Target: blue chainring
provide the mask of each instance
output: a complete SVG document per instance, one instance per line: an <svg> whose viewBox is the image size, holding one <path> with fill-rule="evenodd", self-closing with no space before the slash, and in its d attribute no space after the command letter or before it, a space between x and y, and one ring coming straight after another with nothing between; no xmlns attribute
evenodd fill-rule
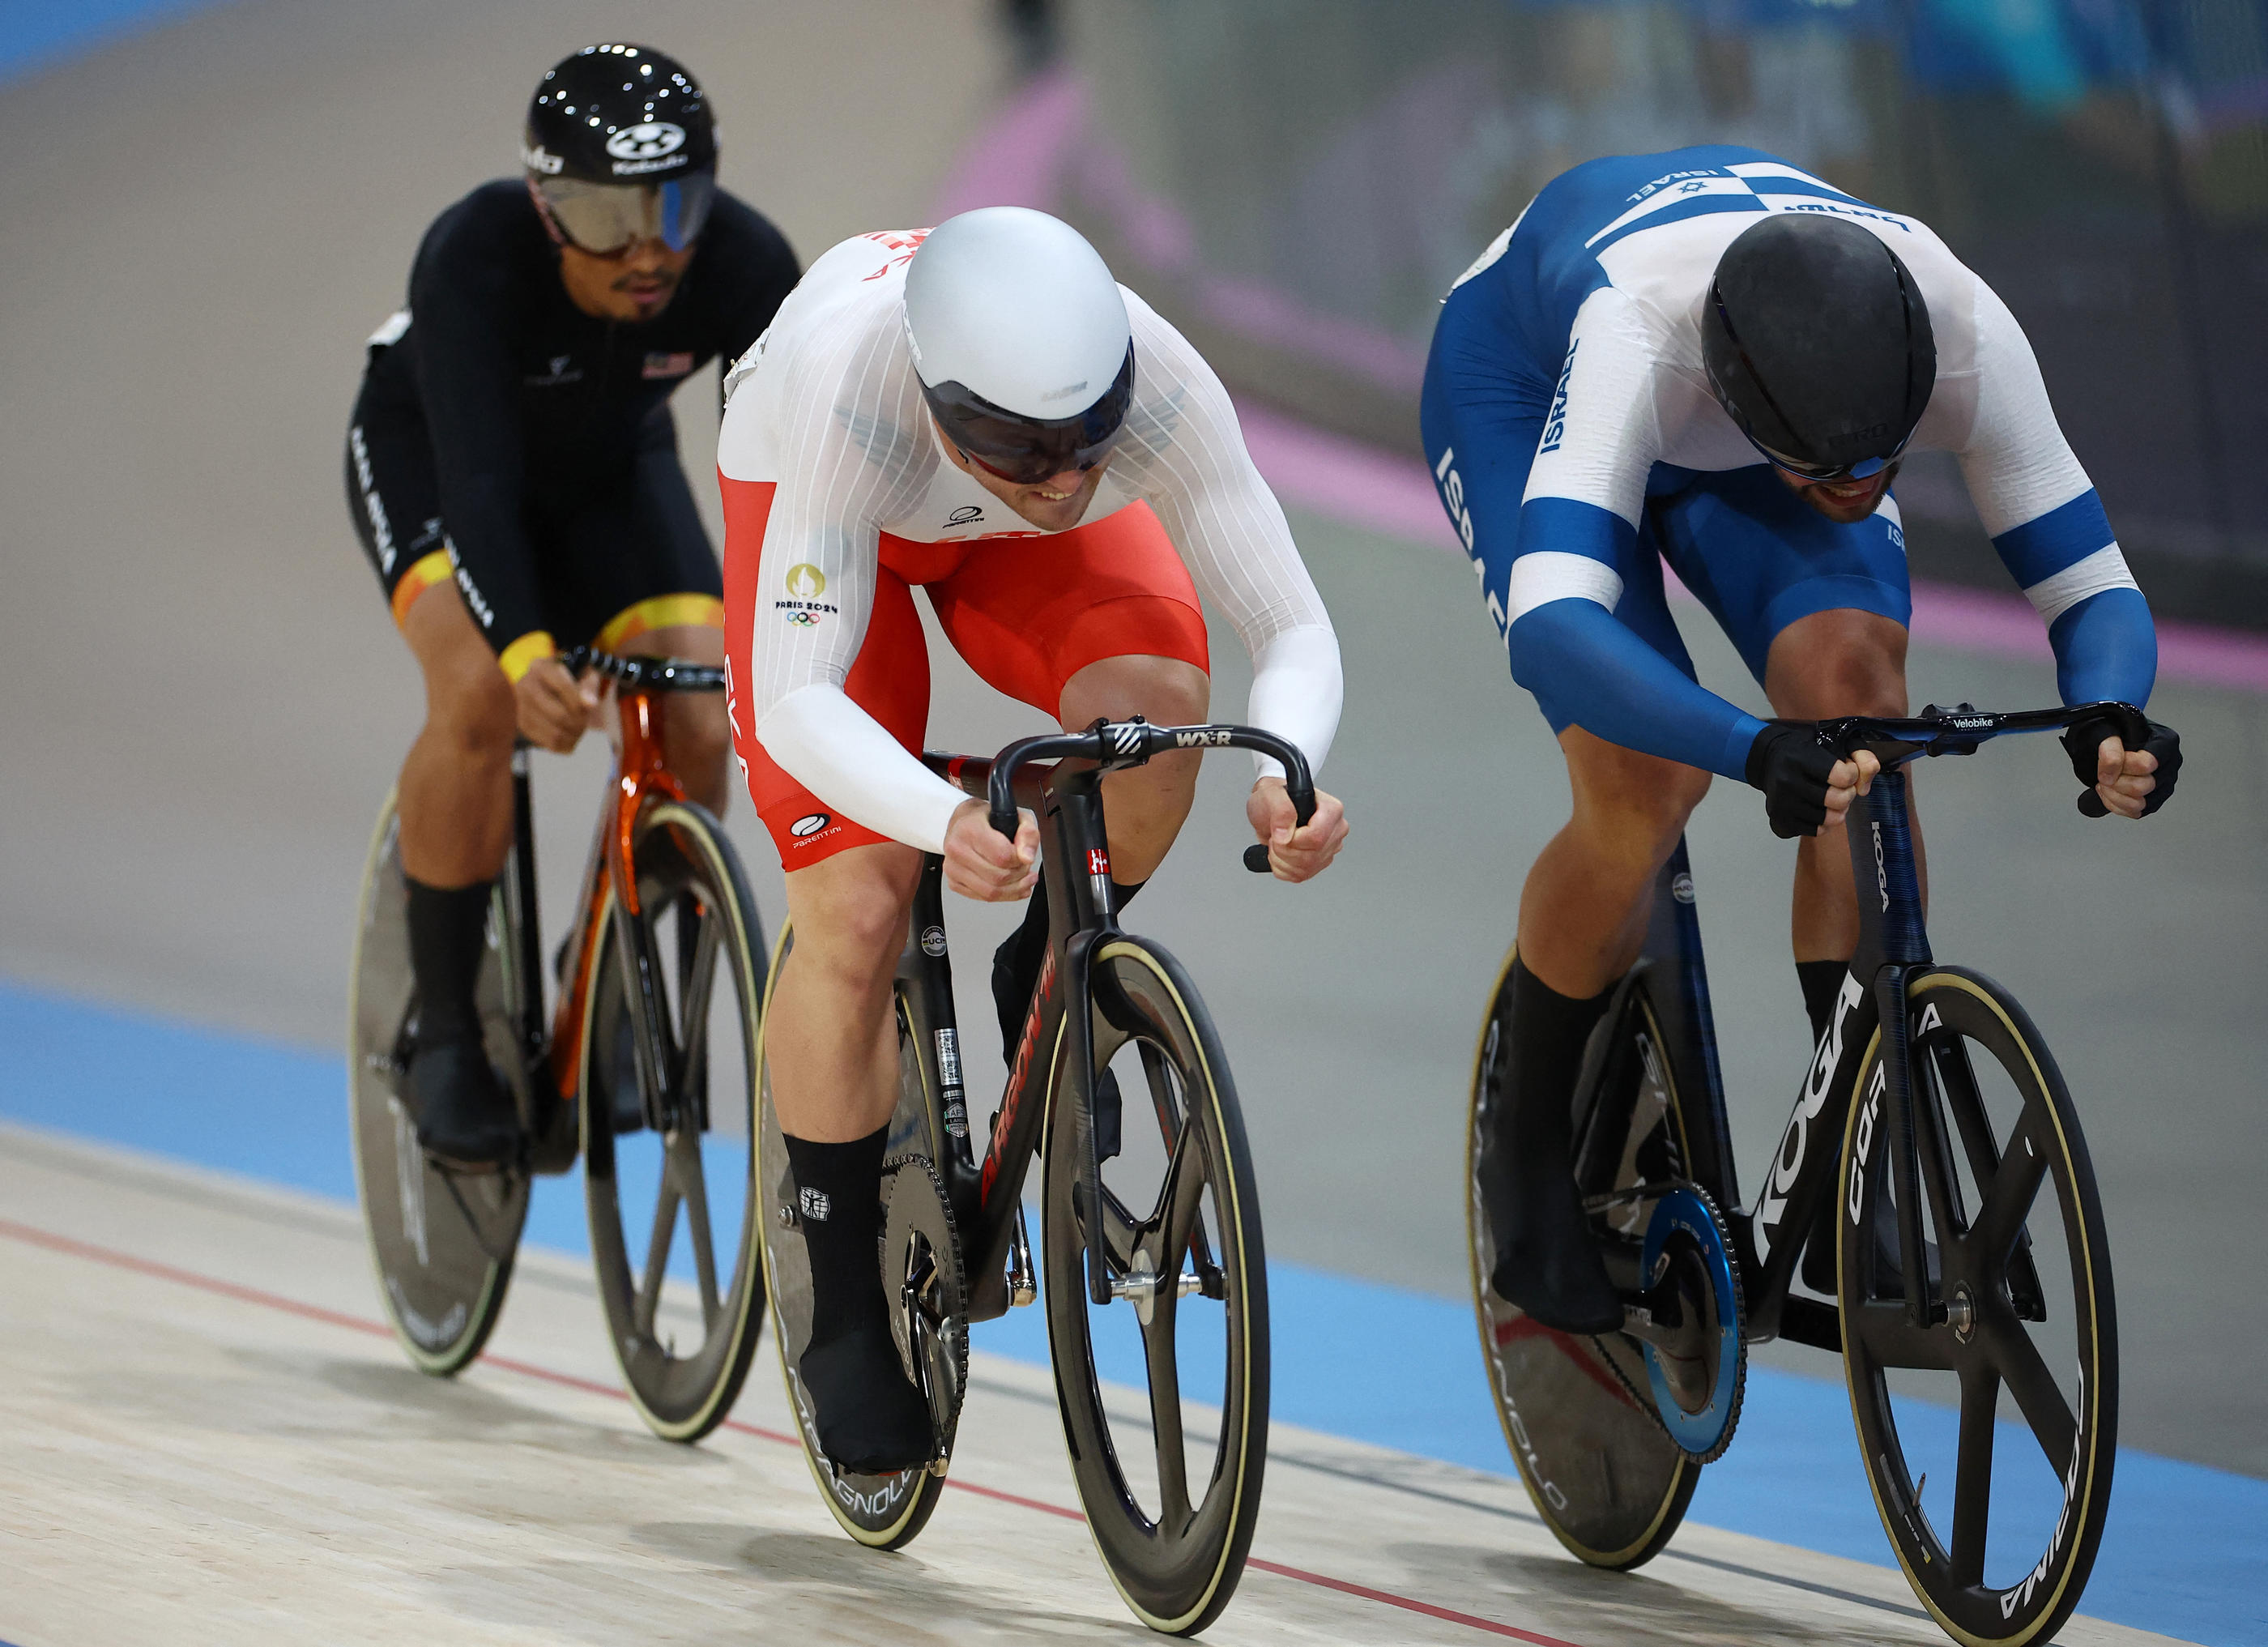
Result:
<svg viewBox="0 0 2268 1647"><path fill-rule="evenodd" d="M1706 1463L1721 1454L1739 1414L1745 1370L1738 1287L1723 1225L1706 1196L1696 1188L1681 1185L1657 1200L1643 1246L1643 1274L1652 1278L1672 1236L1683 1232L1694 1242L1714 1296L1719 1328L1715 1375L1708 1401L1698 1413L1687 1413L1675 1399L1654 1345L1641 1343L1649 1382L1658 1415L1679 1449Z"/></svg>

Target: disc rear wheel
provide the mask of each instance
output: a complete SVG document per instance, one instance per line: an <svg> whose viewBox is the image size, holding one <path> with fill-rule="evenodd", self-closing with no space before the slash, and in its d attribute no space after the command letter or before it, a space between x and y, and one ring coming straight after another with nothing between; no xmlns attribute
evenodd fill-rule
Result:
<svg viewBox="0 0 2268 1647"><path fill-rule="evenodd" d="M811 1337L812 1274L797 1209L797 1188L777 1115L770 1068L759 1069L763 1259L783 1378L815 1483L839 1525L855 1540L873 1548L895 1549L912 1541L933 1513L945 1484L943 1462L880 1476L843 1471L826 1458L816 1434L814 1403L801 1378L799 1362ZM901 997L895 1004L900 1050L900 1089L886 1144L887 1170L879 1192L888 1195L903 1172L917 1171L932 1179L941 1141L932 1135L936 1073ZM899 1250L877 1254L909 1377L934 1398L947 1378L966 1378L966 1321L950 1323L958 1339L939 1330L949 1311L933 1310L916 1321L902 1314L909 1282L918 1296L924 1289ZM942 1268L945 1245L937 1222L925 1216L914 1221L932 1246L931 1261ZM793 932L784 930L771 971L776 983L793 949ZM940 1200L935 1211L949 1234L950 1220ZM958 1257L950 1265L958 1291ZM946 1410L933 1398L933 1414ZM949 1407L957 1413L957 1388Z"/></svg>
<svg viewBox="0 0 2268 1647"><path fill-rule="evenodd" d="M1511 961L1508 957L1482 1031L1468 1132L1469 1243L1482 1351L1506 1443L1537 1511L1564 1547L1588 1564L1618 1569L1638 1567L1659 1552L1682 1521L1702 1466L1671 1441L1653 1409L1638 1397L1653 1377L1640 1346L1623 1333L1580 1338L1543 1326L1496 1294L1492 1285L1500 1193L1488 1155L1509 1095ZM1609 1038L1592 1106L1574 1117L1576 1174L1614 1281L1625 1290L1638 1291L1644 1240L1660 1195L1616 1195L1639 1185L1669 1186L1688 1176L1685 1117L1661 1032L1640 979L1594 1033Z"/></svg>
<svg viewBox="0 0 2268 1647"><path fill-rule="evenodd" d="M453 1376L476 1357L500 1315L527 1205L528 1181L522 1171L464 1173L434 1166L416 1141L417 1118L407 1078L418 1010L408 945L407 890L400 861L398 818L390 797L374 832L360 900L350 988L349 1087L357 1191L383 1306L405 1352L418 1369L433 1376ZM488 1056L513 1089L524 1121L528 1114L527 1075L515 1029L520 991L540 983L515 976L512 914L503 890L515 883L509 860L493 900L476 991Z"/></svg>

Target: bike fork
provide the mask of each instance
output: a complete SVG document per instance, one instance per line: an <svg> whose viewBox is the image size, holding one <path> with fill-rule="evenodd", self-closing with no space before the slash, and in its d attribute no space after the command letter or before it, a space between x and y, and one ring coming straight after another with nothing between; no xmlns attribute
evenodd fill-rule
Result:
<svg viewBox="0 0 2268 1647"><path fill-rule="evenodd" d="M1921 1101L1915 1089L1907 994L1910 980L1931 964L1907 804L1907 774L1886 770L1874 779L1870 794L1856 797L1847 822L1861 926L1859 955L1880 957L1871 982L1878 1013L1886 1088L1892 1121L1890 1168L1908 1324L1919 1330L1946 1318L1946 1307L1931 1287L1922 1222L1920 1163L1924 1150L1940 1167L1948 1159L1937 1104Z"/></svg>

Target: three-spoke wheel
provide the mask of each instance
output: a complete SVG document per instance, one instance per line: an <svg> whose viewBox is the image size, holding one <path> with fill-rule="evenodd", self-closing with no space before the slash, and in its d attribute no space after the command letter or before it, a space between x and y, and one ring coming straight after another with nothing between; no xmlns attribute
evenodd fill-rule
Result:
<svg viewBox="0 0 2268 1647"><path fill-rule="evenodd" d="M577 1064L587 1206L600 1291L613 1341L634 1404L654 1433L670 1440L697 1441L725 1417L748 1370L762 1319L754 1097L763 943L755 907L736 854L712 816L694 803L660 801L640 812L630 847L637 884L618 889L594 946Z"/></svg>
<svg viewBox="0 0 2268 1647"><path fill-rule="evenodd" d="M1863 1456L1882 1522L1916 1592L1956 1641L2022 1643L2048 1640L2074 1607L2092 1565L2108 1513L2117 1406L2115 1312L2104 1226L2085 1143L2062 1076L2023 1010L1988 979L1942 967L1912 980L1909 992L1925 1265L1944 1318L1918 1326L1910 1322L1896 1223L1895 1116L1879 1038L1861 1065L1845 1138L1837 1208L1845 1362Z"/></svg>
<svg viewBox="0 0 2268 1647"><path fill-rule="evenodd" d="M1096 1545L1120 1592L1144 1622L1166 1633L1195 1633L1219 1615L1239 1581L1257 1517L1266 1445L1269 1388L1266 1285L1257 1195L1237 1102L1217 1035L1184 970L1160 949L1136 937L1112 937L1097 946L1093 963L1093 1067L1123 1095L1119 1152L1101 1163L1100 1202L1109 1304L1090 1302L1088 1137L1071 1071L1060 1064L1047 1125L1043 1182L1042 1281L1057 1388L1075 1480Z"/></svg>

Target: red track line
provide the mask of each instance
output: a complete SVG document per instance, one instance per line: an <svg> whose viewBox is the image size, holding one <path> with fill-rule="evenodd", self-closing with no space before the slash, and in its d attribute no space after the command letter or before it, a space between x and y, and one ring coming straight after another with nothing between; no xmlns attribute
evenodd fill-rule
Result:
<svg viewBox="0 0 2268 1647"><path fill-rule="evenodd" d="M394 1338L394 1331L385 1324L77 1240L0 1217L0 1237L280 1312L370 1335ZM1256 1557L1248 1557L1248 1568L1539 1647L1574 1647L1563 1640L1361 1584ZM481 1363L532 1379L615 1400L630 1399L621 1388L512 1358L484 1353ZM1079 1510L949 1476L946 1485L977 1496L1064 1519L1086 1521ZM728 1419L722 1428L802 1449L800 1437Z"/></svg>

